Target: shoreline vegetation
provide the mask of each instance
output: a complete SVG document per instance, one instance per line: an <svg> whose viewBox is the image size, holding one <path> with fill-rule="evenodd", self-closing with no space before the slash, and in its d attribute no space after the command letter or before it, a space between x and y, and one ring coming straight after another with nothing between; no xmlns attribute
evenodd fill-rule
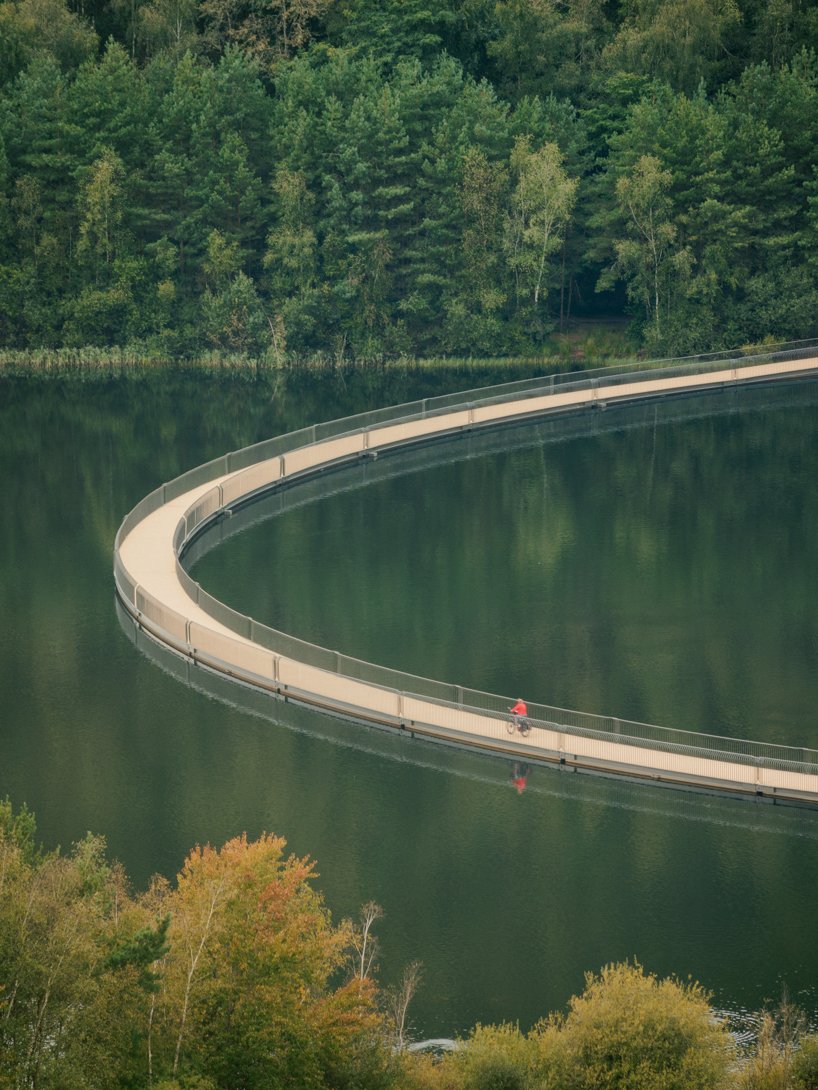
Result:
<svg viewBox="0 0 818 1090"><path fill-rule="evenodd" d="M269 351L259 355L242 352L215 350L189 356L170 356L140 347L109 347L0 349L0 377L51 376L63 378L104 378L177 371L197 372L206 375L255 379L280 373L326 374L380 372L427 373L477 375L486 372L498 377L508 372L507 382L520 377L609 367L614 369L640 362L654 362L627 337L615 332L558 337L537 354L508 356L446 356L416 357L408 355L347 358L318 353L305 357L281 356ZM770 337L760 343L743 345L735 350L746 356L785 346Z"/></svg>
<svg viewBox="0 0 818 1090"><path fill-rule="evenodd" d="M753 1041L740 1043L699 983L655 976L636 961L610 965L586 974L584 990L526 1031L515 1025L477 1026L444 1055L412 1052L411 999L423 980L421 963L409 964L396 984L383 986L377 977L382 910L373 901L363 905L358 920L334 921L315 887L316 863L287 854L285 839L265 833L253 841L242 833L219 848L195 846L173 882L157 875L144 892L133 892L123 867L107 859L105 838L89 833L66 854L37 845L35 816L0 800L0 1087L46 1090L137 1090L278 1090L578 1090L817 1090L818 1039L802 1014L789 1002L759 1013Z"/></svg>
<svg viewBox="0 0 818 1090"><path fill-rule="evenodd" d="M120 350L55 349L44 351L0 351L0 376L51 375L61 377L106 377L177 370L206 374L254 378L284 372L314 373L384 371L471 372L507 370L511 373L526 372L537 374L546 371L583 370L583 360L556 355L500 359L463 357L420 359L402 356L393 359L339 360L329 356L316 355L306 359L281 361L269 356L257 357L240 354L214 352L188 358L170 358Z"/></svg>
<svg viewBox="0 0 818 1090"><path fill-rule="evenodd" d="M384 371L447 372L452 373L509 372L512 378L521 375L583 370L587 367L629 363L637 360L637 345L615 324L605 323L597 329L580 328L575 332L556 337L538 353L496 357L484 356L445 356L415 357L410 355L359 357L354 359L316 352L304 357L279 354L270 350L257 355L241 351L210 350L188 356L169 355L140 346L104 347L99 346L13 349L0 347L0 376L51 375L66 377L120 376L177 369L210 374L253 378L285 371L300 371L314 373Z"/></svg>

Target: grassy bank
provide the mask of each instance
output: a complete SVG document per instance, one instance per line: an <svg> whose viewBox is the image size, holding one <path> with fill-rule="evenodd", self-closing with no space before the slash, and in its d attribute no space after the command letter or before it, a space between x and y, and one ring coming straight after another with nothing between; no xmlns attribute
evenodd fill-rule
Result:
<svg viewBox="0 0 818 1090"><path fill-rule="evenodd" d="M17 350L0 352L0 376L49 376L91 378L113 377L144 372L186 370L215 375L231 375L253 379L282 371L298 371L316 373L342 372L421 371L463 373L508 371L516 375L521 371L533 374L555 370L583 369L585 357L545 356L495 359L463 358L409 359L339 361L329 357L316 356L307 359L279 361L273 358L217 353L190 358L155 357L121 349L51 349L47 350Z"/></svg>
<svg viewBox="0 0 818 1090"><path fill-rule="evenodd" d="M109 347L0 349L0 376L56 376L88 379L114 377L175 369L254 379L282 371L335 372L379 372L383 371L430 372L453 375L501 375L507 371L509 379L547 372L575 370L633 359L636 349L622 329L596 323L553 336L540 355L490 358L472 357L437 357L422 359L409 357L360 359L354 360L319 354L307 358L283 357L272 352L259 356L215 351L188 358L158 355L139 347Z"/></svg>

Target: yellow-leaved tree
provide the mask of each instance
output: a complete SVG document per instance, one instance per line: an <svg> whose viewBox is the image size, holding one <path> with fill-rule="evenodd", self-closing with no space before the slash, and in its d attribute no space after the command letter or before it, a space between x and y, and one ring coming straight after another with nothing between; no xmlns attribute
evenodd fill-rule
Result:
<svg viewBox="0 0 818 1090"><path fill-rule="evenodd" d="M335 927L319 893L313 888L314 863L285 854L285 840L266 834L254 841L238 836L218 850L208 846L190 852L174 889L168 888L164 905L171 918L162 985L152 1017L152 1063L154 1076L177 1080L194 1074L218 1086L267 1087L287 1086L320 1087L354 1084L376 1085L391 1062L384 1045L381 1018L375 1010L373 984L367 979L355 979L336 987L334 980L346 961L350 936L347 924Z"/></svg>

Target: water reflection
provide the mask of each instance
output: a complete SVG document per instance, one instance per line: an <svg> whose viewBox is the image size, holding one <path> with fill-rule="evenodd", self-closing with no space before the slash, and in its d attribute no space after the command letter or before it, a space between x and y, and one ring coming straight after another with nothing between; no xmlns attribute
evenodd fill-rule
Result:
<svg viewBox="0 0 818 1090"><path fill-rule="evenodd" d="M300 637L421 675L669 725L814 745L816 585L814 554L818 517L811 481L818 470L815 419L818 385L800 383L577 416L569 421L469 438L416 451L416 465L397 458L349 471L250 509L216 531L229 546L189 557L202 584L232 605ZM582 986L582 970L634 955L653 971L692 975L714 991L717 1006L739 1013L779 997L783 989L814 1013L818 955L810 941L818 868L815 813L598 778L533 765L522 795L512 788L509 764L415 740L394 754L378 740L394 770L382 776L394 794L380 864L408 877L395 880L404 932L409 936L424 922L425 950L410 953L434 964L426 980L435 993L419 999L427 1030L447 1032L471 1009L474 1019L518 1017L525 1024ZM502 617L526 617L521 639L510 639ZM507 967L519 960L520 942L530 954L514 980ZM463 1005L464 973L480 1005ZM345 746L364 744L345 733Z"/></svg>

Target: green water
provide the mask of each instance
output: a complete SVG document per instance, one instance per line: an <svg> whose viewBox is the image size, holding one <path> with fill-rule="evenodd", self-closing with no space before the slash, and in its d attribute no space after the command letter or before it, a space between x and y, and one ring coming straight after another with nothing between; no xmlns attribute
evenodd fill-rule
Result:
<svg viewBox="0 0 818 1090"><path fill-rule="evenodd" d="M202 692L203 677L180 678L134 647L116 617L110 568L113 537L124 513L151 488L192 465L289 427L420 394L413 379L313 380L279 387L178 377L79 385L24 381L0 383L0 476L5 500L0 536L0 790L33 807L48 845L100 830L139 886L155 871L174 873L191 844L267 829L285 835L293 851L318 859L321 889L338 917L373 898L383 905L381 972L387 982L411 959L423 960L424 982L413 1009L418 1035L450 1035L479 1021L533 1020L581 988L583 971L631 956L658 973L692 974L714 992L716 1005L738 1012L788 992L816 1015L815 889L818 878L818 814L533 769L522 796L513 789L509 763L406 739L246 696L237 686ZM194 575L232 605L318 642L420 673L517 696L667 724L818 747L816 564L816 385L724 400L725 412L675 420L658 411L565 439L442 464L338 494L251 527L198 561Z"/></svg>

